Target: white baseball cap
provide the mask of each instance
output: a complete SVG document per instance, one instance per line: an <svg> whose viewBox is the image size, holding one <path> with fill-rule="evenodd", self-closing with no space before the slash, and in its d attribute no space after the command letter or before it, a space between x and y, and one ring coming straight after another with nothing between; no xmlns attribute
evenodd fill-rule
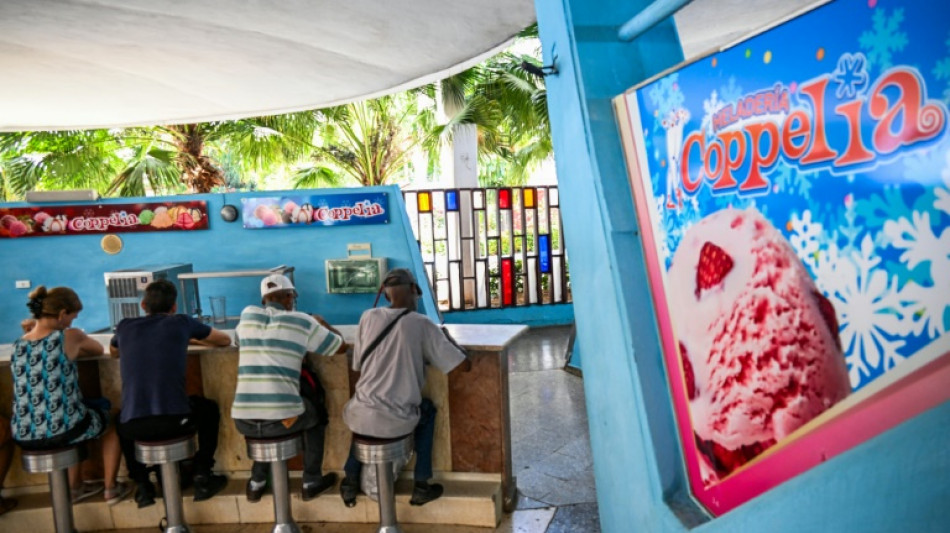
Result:
<svg viewBox="0 0 950 533"><path fill-rule="evenodd" d="M261 294L262 298L268 295L279 291L288 290L293 290L296 296L296 291L294 286L290 279L283 275L279 274L272 274L263 279L261 283Z"/></svg>

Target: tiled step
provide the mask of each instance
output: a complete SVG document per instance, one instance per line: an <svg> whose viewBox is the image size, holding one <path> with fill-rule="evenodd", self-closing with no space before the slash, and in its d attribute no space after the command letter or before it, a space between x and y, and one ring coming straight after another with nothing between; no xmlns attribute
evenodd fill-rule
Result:
<svg viewBox="0 0 950 533"><path fill-rule="evenodd" d="M444 484L445 494L439 499L422 506L411 506L409 502L412 484L411 479L400 479L396 485L396 504L398 521L404 523L457 525L494 528L500 523L502 515L501 486L497 475L463 474L446 474L432 481ZM182 496L186 523L192 524L269 523L273 521L273 503L269 493L256 503L248 503L245 496L245 479L232 477L224 490L212 499L194 503L192 490L186 490ZM75 527L79 531L157 527L164 514L164 503L157 497L155 505L139 509L131 497L112 507L95 498L73 505ZM300 495L301 479L292 477L290 485L292 512L295 520L301 522L378 523L378 504L362 494L358 495L356 507L346 508L339 495L339 483L313 500L302 502ZM43 533L54 529L48 492L14 496L20 501L18 507L0 518L0 531Z"/></svg>

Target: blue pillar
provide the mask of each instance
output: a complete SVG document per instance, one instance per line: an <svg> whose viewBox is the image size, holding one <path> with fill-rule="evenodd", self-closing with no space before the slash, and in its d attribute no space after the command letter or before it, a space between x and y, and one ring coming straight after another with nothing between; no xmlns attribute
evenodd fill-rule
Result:
<svg viewBox="0 0 950 533"><path fill-rule="evenodd" d="M563 0L562 2L536 2L545 65L555 62L560 73L546 78L566 241L568 245L579 350L583 357L584 378L601 521L604 532L655 531L680 525L676 517L661 503L665 494L683 493L685 477L677 445L672 408L667 391L635 215L611 99L638 82L681 61L682 53L672 20L663 21L632 42L620 42L617 28L651 3L643 0ZM654 432L643 431L649 422Z"/></svg>

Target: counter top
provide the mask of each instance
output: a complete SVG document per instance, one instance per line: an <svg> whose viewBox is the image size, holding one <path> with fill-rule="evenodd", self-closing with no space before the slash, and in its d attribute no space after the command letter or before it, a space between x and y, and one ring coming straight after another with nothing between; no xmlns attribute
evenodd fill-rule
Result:
<svg viewBox="0 0 950 533"><path fill-rule="evenodd" d="M483 351L500 351L528 329L526 325L519 325L449 324L446 328L451 336L462 346L470 350ZM109 359L108 350L109 344L113 335L96 333L89 336L102 344L105 348L107 353L101 356L93 358L84 358L84 360ZM347 343L354 343L357 332L357 325L333 326L340 331ZM12 352L12 344L0 344L0 366L8 366ZM208 351L233 349L237 347L233 345L226 347L210 347L199 345L191 345L188 353L197 353ZM222 330L231 336L233 344L234 330L230 329Z"/></svg>

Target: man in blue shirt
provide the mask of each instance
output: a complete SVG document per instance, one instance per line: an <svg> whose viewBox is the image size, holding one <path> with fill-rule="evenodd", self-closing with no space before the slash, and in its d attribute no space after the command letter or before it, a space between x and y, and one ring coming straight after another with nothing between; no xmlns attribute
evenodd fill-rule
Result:
<svg viewBox="0 0 950 533"><path fill-rule="evenodd" d="M227 346L231 344L230 336L189 316L177 314L177 290L171 281L159 280L148 284L141 305L147 316L121 320L111 341L110 352L120 358L120 371L122 382L122 406L117 429L130 478L136 483L135 500L140 508L154 504L155 488L149 480L147 467L135 459L134 440L166 440L198 432L198 449L194 457L194 501L206 500L224 488L227 481L225 476L212 473L220 418L217 402L198 396L187 396L185 386L185 371L188 345L193 342L211 346Z"/></svg>

